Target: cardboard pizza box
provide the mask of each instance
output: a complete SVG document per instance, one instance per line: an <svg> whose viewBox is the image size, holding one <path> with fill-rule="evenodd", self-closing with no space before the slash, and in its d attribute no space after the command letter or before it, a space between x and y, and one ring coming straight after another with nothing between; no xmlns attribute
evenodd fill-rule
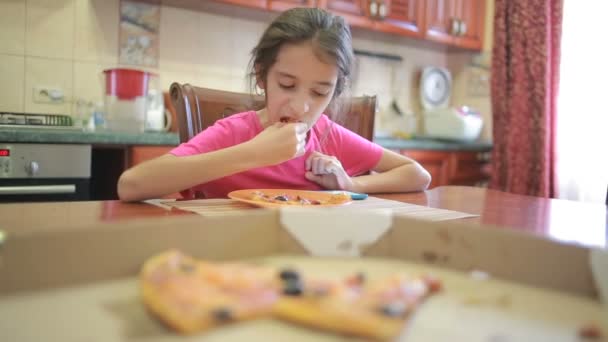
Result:
<svg viewBox="0 0 608 342"><path fill-rule="evenodd" d="M204 335L185 338L170 331L147 314L138 295L137 275L145 259L172 247L198 258L219 261L262 261L279 266L286 263L326 275L343 273L358 268L373 274L403 269L435 273L445 282L445 290L420 308L404 333L408 341L439 340L443 339L475 341L500 340L576 340L579 329L589 324L608 334L608 312L602 302L606 295L608 265L606 251L558 242L511 230L482 226L471 226L461 222L425 222L381 213L294 209L246 212L220 217L189 216L147 219L81 226L57 227L9 233L0 246L0 341L53 340L130 341L235 340L339 340L344 338L300 328L272 320L263 320L222 327Z"/></svg>

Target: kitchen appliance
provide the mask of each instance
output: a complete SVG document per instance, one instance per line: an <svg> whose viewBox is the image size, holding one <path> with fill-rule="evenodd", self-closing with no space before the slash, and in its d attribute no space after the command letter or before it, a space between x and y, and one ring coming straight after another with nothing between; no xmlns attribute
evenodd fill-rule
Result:
<svg viewBox="0 0 608 342"><path fill-rule="evenodd" d="M164 103L164 97L163 92L159 89L150 89L148 93L148 103L146 115L146 121L145 130L148 131L164 132L170 129L172 122L172 117L168 110L166 110Z"/></svg>
<svg viewBox="0 0 608 342"><path fill-rule="evenodd" d="M153 74L140 70L120 68L104 69L105 81L105 95L106 129L113 131L119 131L139 133L145 132L146 124L146 114L148 103L148 87L149 81Z"/></svg>
<svg viewBox="0 0 608 342"><path fill-rule="evenodd" d="M31 114L7 112L0 112L0 128L33 128L56 129L60 129L80 130L82 129L74 126L72 118L67 115L45 114Z"/></svg>
<svg viewBox="0 0 608 342"><path fill-rule="evenodd" d="M91 173L91 145L53 144L38 144L0 143L0 202L51 201L67 201L90 200L90 192L89 188Z"/></svg>
<svg viewBox="0 0 608 342"><path fill-rule="evenodd" d="M449 107L452 82L450 73L447 69L435 67L427 67L422 70L420 85L420 96L422 105L424 109L424 118L425 136L428 137L448 140L467 141L472 141L477 139L480 135L483 123L480 114L473 109L465 106L457 108Z"/></svg>

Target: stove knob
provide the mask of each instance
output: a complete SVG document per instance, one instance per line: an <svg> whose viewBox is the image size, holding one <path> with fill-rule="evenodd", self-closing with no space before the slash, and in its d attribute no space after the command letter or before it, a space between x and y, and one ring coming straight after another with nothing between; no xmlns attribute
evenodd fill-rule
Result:
<svg viewBox="0 0 608 342"><path fill-rule="evenodd" d="M27 173L31 176L32 176L36 175L39 171L39 167L40 169L38 162L34 161L32 161L28 164L26 164L25 169L26 173Z"/></svg>

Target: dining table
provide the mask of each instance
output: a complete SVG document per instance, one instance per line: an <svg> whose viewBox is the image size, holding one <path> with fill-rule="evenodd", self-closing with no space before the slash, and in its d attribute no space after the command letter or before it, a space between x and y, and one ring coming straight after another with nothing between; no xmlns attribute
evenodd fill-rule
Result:
<svg viewBox="0 0 608 342"><path fill-rule="evenodd" d="M596 247L608 247L608 206L598 203L589 203L566 200L519 195L481 187L463 186L441 186L426 191L407 193L393 193L373 194L374 197L429 207L457 211L475 215L471 217L454 219L455 222L482 227L486 229L505 229L527 233L564 242ZM0 204L0 231L6 234L34 232L54 228L85 226L98 223L112 223L118 221L191 215L195 213L169 206L161 206L148 202L125 202L118 200L97 201L7 203Z"/></svg>

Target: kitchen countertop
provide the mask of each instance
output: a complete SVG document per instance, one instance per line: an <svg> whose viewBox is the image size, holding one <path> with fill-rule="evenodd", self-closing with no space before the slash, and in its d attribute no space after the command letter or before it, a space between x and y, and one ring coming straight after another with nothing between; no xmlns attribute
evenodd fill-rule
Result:
<svg viewBox="0 0 608 342"><path fill-rule="evenodd" d="M93 132L63 129L14 129L0 128L0 143L47 143L70 144L112 145L168 145L175 146L179 144L179 136L175 133L156 132L138 133L99 131Z"/></svg>
<svg viewBox="0 0 608 342"><path fill-rule="evenodd" d="M179 136L175 133L156 133L148 132L143 134L133 133L101 131L93 132L62 129L28 129L0 128L0 143L47 143L70 144L113 145L158 145L175 146L179 144ZM492 142L454 142L423 138L405 139L378 137L373 140L387 149L400 150L406 149L419 150L460 151L486 152L492 150Z"/></svg>
<svg viewBox="0 0 608 342"><path fill-rule="evenodd" d="M426 138L400 139L398 138L376 137L373 141L386 148L393 150L425 150L448 151L459 151L482 152L488 152L492 150L492 143L487 141L462 142L441 140Z"/></svg>

